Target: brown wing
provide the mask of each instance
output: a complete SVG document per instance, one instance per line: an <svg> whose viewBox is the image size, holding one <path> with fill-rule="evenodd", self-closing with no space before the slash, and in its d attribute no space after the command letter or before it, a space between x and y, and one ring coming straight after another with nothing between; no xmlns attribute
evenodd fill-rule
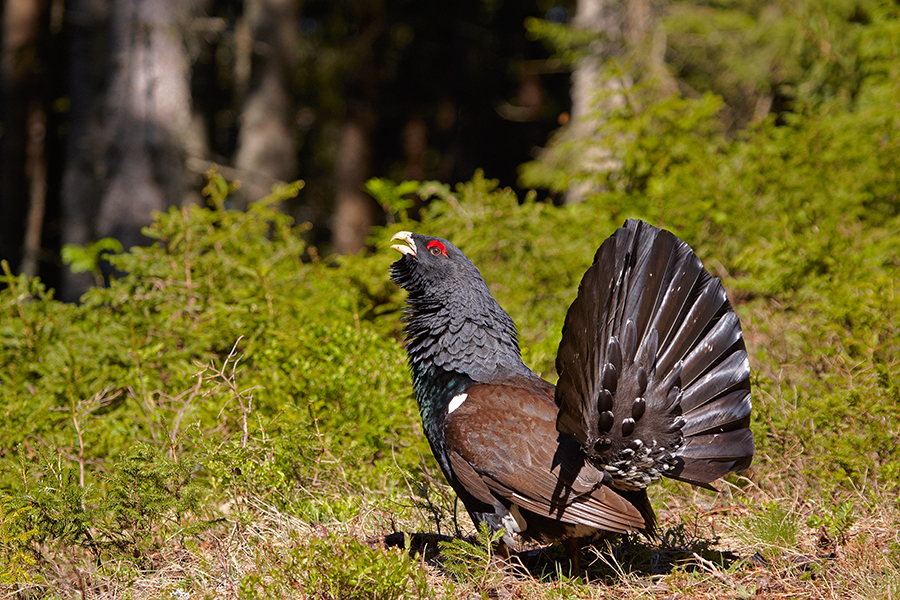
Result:
<svg viewBox="0 0 900 600"><path fill-rule="evenodd" d="M557 408L553 400L553 387L543 382L516 381L509 384L476 385L467 390L467 398L447 416L447 443L454 474L473 496L488 504L497 496L541 516L576 525L584 525L612 532L645 531L652 527L651 516L646 519L634 504L602 482L609 477L585 460L577 442L569 436L562 435L556 430Z"/></svg>

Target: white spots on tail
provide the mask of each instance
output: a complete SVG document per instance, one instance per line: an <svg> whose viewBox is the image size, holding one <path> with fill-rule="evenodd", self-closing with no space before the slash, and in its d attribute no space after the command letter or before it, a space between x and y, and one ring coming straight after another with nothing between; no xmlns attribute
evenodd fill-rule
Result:
<svg viewBox="0 0 900 600"><path fill-rule="evenodd" d="M448 414L451 413L457 409L464 403L468 396L469 395L465 393L461 393L453 397L450 402L448 408Z"/></svg>

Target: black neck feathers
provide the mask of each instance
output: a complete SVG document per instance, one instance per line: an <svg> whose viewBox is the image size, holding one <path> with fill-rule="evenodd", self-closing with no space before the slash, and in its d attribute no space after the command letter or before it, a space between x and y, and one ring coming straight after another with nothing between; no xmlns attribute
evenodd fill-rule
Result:
<svg viewBox="0 0 900 600"><path fill-rule="evenodd" d="M426 435L435 456L446 473L451 473L446 447L445 427L450 403L453 398L463 393L476 382L464 374L444 370L437 366L411 362L412 380Z"/></svg>
<svg viewBox="0 0 900 600"><path fill-rule="evenodd" d="M492 299L488 297L495 306L476 313L471 312L472 305L455 307L451 304L423 306L410 299L408 315L406 321L407 350L411 366L421 363L425 366L432 366L466 375L476 382L489 383L502 380L512 376L530 372L521 360L515 329L512 321Z"/></svg>

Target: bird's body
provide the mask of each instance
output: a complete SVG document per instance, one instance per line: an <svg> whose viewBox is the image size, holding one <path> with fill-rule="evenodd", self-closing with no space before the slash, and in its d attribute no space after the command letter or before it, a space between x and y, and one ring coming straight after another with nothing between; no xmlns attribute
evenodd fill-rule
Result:
<svg viewBox="0 0 900 600"><path fill-rule="evenodd" d="M514 322L492 298L479 272L460 250L445 240L403 232L394 237L406 244L393 246L404 255L392 267L392 278L409 292L405 331L413 383L426 435L441 469L476 523L485 522L511 544L513 534L543 542L588 542L604 532L653 531L655 519L645 487L661 475L705 486L724 474L746 468L753 457L753 437L748 428L750 409L749 369L739 324L719 282L708 275L689 247L671 234L638 221L629 221L601 246L567 315L557 360L560 378L556 387L540 378L521 361Z"/></svg>

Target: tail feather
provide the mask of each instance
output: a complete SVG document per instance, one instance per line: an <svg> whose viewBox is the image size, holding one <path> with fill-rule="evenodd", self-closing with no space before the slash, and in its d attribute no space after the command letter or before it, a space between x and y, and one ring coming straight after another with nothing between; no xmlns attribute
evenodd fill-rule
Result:
<svg viewBox="0 0 900 600"><path fill-rule="evenodd" d="M682 429L683 436L691 437L736 430L748 427L751 408L751 395L749 390L739 389L729 393L718 399L695 409L687 415L685 424Z"/></svg>
<svg viewBox="0 0 900 600"><path fill-rule="evenodd" d="M693 409L717 398L720 394L733 388L739 387L746 383L749 387L749 377L750 373L749 364L746 354L742 352L735 352L694 382L682 388L683 397L681 403L682 412L685 419L689 419L689 414Z"/></svg>
<svg viewBox="0 0 900 600"><path fill-rule="evenodd" d="M640 488L660 474L706 486L721 475L748 467L753 455L753 437L748 428L751 406L748 361L738 320L718 279L713 279L687 244L670 233L631 219L600 247L579 288L578 297L569 309L556 362L560 377L555 394L560 408L557 429L578 439L590 461L611 471L622 489Z"/></svg>
<svg viewBox="0 0 900 600"><path fill-rule="evenodd" d="M706 277L699 278L695 283L695 293L685 315L681 318L678 331L668 343L665 352L658 358L658 368L664 371L668 370L674 362L687 355L691 349L695 348L706 332L706 328L715 323L716 318L723 309L730 310L724 290L718 282L705 273Z"/></svg>
<svg viewBox="0 0 900 600"><path fill-rule="evenodd" d="M675 248L672 257L672 264L670 268L673 273L663 295L659 306L654 314L654 321L651 327L655 328L659 331L662 348L674 346L673 340L678 334L686 320L686 316L695 302L696 289L701 289L705 282L709 277L699 260L686 245L680 245ZM659 368L665 371L670 367L671 363L660 361Z"/></svg>
<svg viewBox="0 0 900 600"><path fill-rule="evenodd" d="M683 466L672 478L699 485L708 484L729 473L745 470L750 464L754 450L754 442L752 434L748 428L732 431L688 438L679 452L679 457L683 462Z"/></svg>
<svg viewBox="0 0 900 600"><path fill-rule="evenodd" d="M673 245L676 240L673 236L659 236L660 230L647 231L645 243L654 248L655 252L635 252L636 259L633 267L625 271L627 275L627 298L637 298L637 301L626 302L622 317L625 322L632 321L637 325L638 339L646 339L645 334L652 329L650 321L645 318L646 315L656 314L663 287L672 254Z"/></svg>
<svg viewBox="0 0 900 600"><path fill-rule="evenodd" d="M740 344L742 334L737 315L733 312L728 312L720 318L704 339L705 343L696 345L683 359L682 386L688 386L714 366L734 352L736 344Z"/></svg>

